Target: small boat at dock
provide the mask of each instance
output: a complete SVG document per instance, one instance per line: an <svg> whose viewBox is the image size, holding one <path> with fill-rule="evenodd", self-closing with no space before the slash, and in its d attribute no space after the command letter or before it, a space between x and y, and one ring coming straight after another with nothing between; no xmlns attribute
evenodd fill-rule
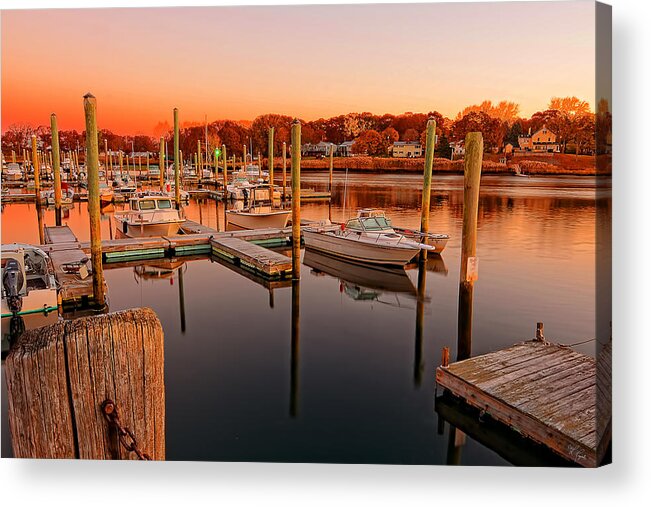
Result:
<svg viewBox="0 0 651 507"><path fill-rule="evenodd" d="M120 225L120 231L130 237L144 237L176 235L185 219L181 217L181 211L175 208L170 197L159 192L145 192L136 194L129 199L129 210L115 213L114 218Z"/></svg>
<svg viewBox="0 0 651 507"><path fill-rule="evenodd" d="M270 206L253 206L249 208L240 210L226 210L226 218L228 224L244 229L255 229L270 228L281 229L286 227L291 211L289 210L274 209Z"/></svg>
<svg viewBox="0 0 651 507"><path fill-rule="evenodd" d="M327 219L315 225L303 228L303 234L306 248L343 258L350 261L383 265L404 266L422 250L441 252L444 248L450 236L443 234L434 234L423 235L415 231L404 229L394 229L382 210L372 209L362 209L358 213L357 217L347 221L345 225L332 224ZM435 242L431 244L421 243L422 239Z"/></svg>
<svg viewBox="0 0 651 507"><path fill-rule="evenodd" d="M48 255L41 249L31 245L15 243L1 246L1 254L2 306L1 310L3 318L27 315L39 313L47 314L58 310L57 289L52 263Z"/></svg>
<svg viewBox="0 0 651 507"><path fill-rule="evenodd" d="M66 205L72 204L75 194L74 190L69 187L67 188L62 188L61 193L61 204ZM55 190L47 190L41 192L41 200L45 202L48 205L55 205Z"/></svg>

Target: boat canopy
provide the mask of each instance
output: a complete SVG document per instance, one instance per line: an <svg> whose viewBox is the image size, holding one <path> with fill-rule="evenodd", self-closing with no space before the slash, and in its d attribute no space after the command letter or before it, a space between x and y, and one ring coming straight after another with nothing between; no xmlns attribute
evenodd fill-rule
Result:
<svg viewBox="0 0 651 507"><path fill-rule="evenodd" d="M366 231L377 231L392 230L391 221L384 216L368 216L366 217L358 216L358 218L349 220L346 225L347 228L355 230Z"/></svg>

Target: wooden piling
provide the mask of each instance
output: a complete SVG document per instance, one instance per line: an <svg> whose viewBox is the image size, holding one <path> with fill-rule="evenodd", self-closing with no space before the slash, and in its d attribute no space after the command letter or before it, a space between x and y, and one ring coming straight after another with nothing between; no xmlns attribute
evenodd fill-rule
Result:
<svg viewBox="0 0 651 507"><path fill-rule="evenodd" d="M291 204L292 208L292 276L294 280L300 279L300 244L301 240L300 219L300 183L301 145L301 125L298 120L294 120L291 129L291 166L292 200Z"/></svg>
<svg viewBox="0 0 651 507"><path fill-rule="evenodd" d="M333 175L333 164L334 148L334 144L330 143L329 164L329 183L328 190L331 194L332 191Z"/></svg>
<svg viewBox="0 0 651 507"><path fill-rule="evenodd" d="M119 169L119 174L121 180L123 177L123 154L121 149L118 153Z"/></svg>
<svg viewBox="0 0 651 507"><path fill-rule="evenodd" d="M152 309L144 308L97 316L61 321L45 327L26 331L12 348L5 362L5 376L7 383L8 418L14 458L103 459L136 459L135 455L120 445L116 427L108 423L102 412L102 404L109 398L117 407L121 425L129 429L137 440L139 450L155 460L165 460L164 338L162 326Z"/></svg>
<svg viewBox="0 0 651 507"><path fill-rule="evenodd" d="M262 158L260 150L258 153L258 166L259 180L261 181L263 180L262 169ZM251 155L252 157L254 156L252 155Z"/></svg>
<svg viewBox="0 0 651 507"><path fill-rule="evenodd" d="M42 206L40 180L40 168L37 145L37 139L35 135L32 135L31 139L32 151L32 161L34 172L35 200L37 216L37 223L39 235L39 240L40 244L44 244L44 226L42 210Z"/></svg>
<svg viewBox="0 0 651 507"><path fill-rule="evenodd" d="M542 322L538 322L536 326L536 338L535 336L536 341L544 342L545 341L544 332L544 325Z"/></svg>
<svg viewBox="0 0 651 507"><path fill-rule="evenodd" d="M226 191L227 183L227 160L226 145L222 145L223 164L223 181L224 201L225 201L227 197L227 189Z"/></svg>
<svg viewBox="0 0 651 507"><path fill-rule="evenodd" d="M175 198L176 208L179 209L181 208L180 190L180 178L179 155L179 131L178 108L174 108L173 112L174 130L174 170L175 192Z"/></svg>
<svg viewBox="0 0 651 507"><path fill-rule="evenodd" d="M426 294L426 288L427 266L426 262L419 262L417 292L416 311L415 339L413 372L414 380L414 384L418 386L422 385L422 380L424 368L423 350L424 320L424 314Z"/></svg>
<svg viewBox="0 0 651 507"><path fill-rule="evenodd" d="M245 172L246 172L246 166L247 150L246 145L243 145L243 152L242 167L242 171Z"/></svg>
<svg viewBox="0 0 651 507"><path fill-rule="evenodd" d="M102 260L102 253L100 219L99 174L99 166L98 141L96 117L96 98L88 92L84 97L84 103L86 134L86 158L85 162L88 182L88 206L90 221L90 235L93 284L93 297L95 305L100 308L104 308L105 304L104 283Z"/></svg>
<svg viewBox="0 0 651 507"><path fill-rule="evenodd" d="M162 137L160 138L159 157L159 186L161 191L165 190L164 189L165 162L165 157L164 155L165 151L165 147L164 138Z"/></svg>
<svg viewBox="0 0 651 507"><path fill-rule="evenodd" d="M16 154L15 150L13 150L11 151L12 163L16 163Z"/></svg>
<svg viewBox="0 0 651 507"><path fill-rule="evenodd" d="M468 358L471 354L472 331L473 298L474 284L477 274L476 243L480 183L483 153L483 138L481 132L471 132L466 135L465 144L464 179L464 200L459 293L457 361Z"/></svg>
<svg viewBox="0 0 651 507"><path fill-rule="evenodd" d="M108 178L109 164L108 143L107 139L104 139L104 159L105 173Z"/></svg>
<svg viewBox="0 0 651 507"><path fill-rule="evenodd" d="M436 121L430 118L427 123L426 134L426 146L422 197L421 220L421 226L420 230L422 234L428 234L429 230L429 222L431 195L432 169L433 165L434 151L436 132ZM421 250L421 259L425 260L427 257L427 250ZM426 239L422 240L426 243Z"/></svg>
<svg viewBox="0 0 651 507"><path fill-rule="evenodd" d="M218 157L215 153L213 158L214 166L214 174L215 188L217 188L218 179L219 165L219 159Z"/></svg>
<svg viewBox="0 0 651 507"><path fill-rule="evenodd" d="M52 112L51 117L52 154L53 158L52 166L54 177L55 216L55 222L57 226L61 226L61 207L62 193L61 184L60 163L59 140L59 135L56 115Z"/></svg>
<svg viewBox="0 0 651 507"><path fill-rule="evenodd" d="M269 184L270 202L273 207L274 193L274 127L269 128L268 141L268 164L269 180Z"/></svg>
<svg viewBox="0 0 651 507"><path fill-rule="evenodd" d="M203 164L202 155L201 141L197 139L197 161L195 167L197 175L199 179L202 177Z"/></svg>
<svg viewBox="0 0 651 507"><path fill-rule="evenodd" d="M282 182L283 189L282 190L282 200L286 202L286 157L287 153L286 146L286 142L283 142L283 148L282 159L283 163Z"/></svg>

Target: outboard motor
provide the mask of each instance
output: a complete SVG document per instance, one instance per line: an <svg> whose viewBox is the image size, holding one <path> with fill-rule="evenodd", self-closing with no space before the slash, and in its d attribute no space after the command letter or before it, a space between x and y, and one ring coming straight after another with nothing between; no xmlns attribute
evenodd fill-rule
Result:
<svg viewBox="0 0 651 507"><path fill-rule="evenodd" d="M5 292L7 303L10 311L15 315L22 310L22 297L20 294L20 290L24 283L24 275L21 269L20 265L16 259L8 259L3 270L3 279L2 281Z"/></svg>

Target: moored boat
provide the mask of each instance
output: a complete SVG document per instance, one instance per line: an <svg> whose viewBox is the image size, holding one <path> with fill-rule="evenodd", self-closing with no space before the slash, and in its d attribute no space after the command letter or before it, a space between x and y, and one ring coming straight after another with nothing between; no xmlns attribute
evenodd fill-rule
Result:
<svg viewBox="0 0 651 507"><path fill-rule="evenodd" d="M75 193L73 189L69 187L61 189L61 204L66 205L72 204L74 197ZM41 191L41 197L42 201L49 205L55 205L55 192L52 188L51 190Z"/></svg>
<svg viewBox="0 0 651 507"><path fill-rule="evenodd" d="M436 251L441 251L449 238L447 235L427 235L427 241L437 236L438 246L423 243L413 238L420 238L418 232L403 230L399 232L393 228L383 211L372 209L361 209L355 219L348 220L346 224L338 225L332 224L327 220L317 225L303 228L303 233L306 249L316 250L352 261L374 264L398 266L403 266L417 255L421 250Z"/></svg>
<svg viewBox="0 0 651 507"><path fill-rule="evenodd" d="M2 294L1 310L3 318L41 313L46 314L57 311L58 307L56 282L51 261L48 255L41 249L31 245L15 243L2 246L1 266Z"/></svg>
<svg viewBox="0 0 651 507"><path fill-rule="evenodd" d="M270 206L254 206L249 208L240 210L226 210L226 215L227 223L243 229L280 228L286 227L291 211L287 210L274 209Z"/></svg>
<svg viewBox="0 0 651 507"><path fill-rule="evenodd" d="M129 199L129 210L115 213L114 218L120 225L120 231L130 237L168 236L177 234L181 226L186 221L181 216L180 210L175 208L171 198L158 192L144 192L137 194Z"/></svg>

